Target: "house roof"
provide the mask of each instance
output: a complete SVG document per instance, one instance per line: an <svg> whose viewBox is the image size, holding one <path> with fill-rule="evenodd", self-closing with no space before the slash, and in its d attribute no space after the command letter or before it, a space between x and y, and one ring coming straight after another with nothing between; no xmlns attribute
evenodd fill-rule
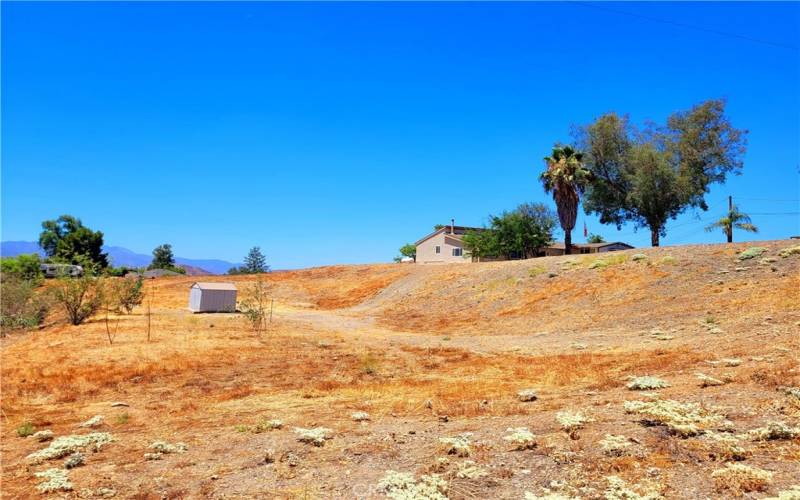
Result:
<svg viewBox="0 0 800 500"><path fill-rule="evenodd" d="M236 286L232 283L228 282L195 282L191 287L196 287L203 290L230 290L235 291L237 290Z"/></svg>
<svg viewBox="0 0 800 500"><path fill-rule="evenodd" d="M453 233L450 233L451 225L447 225L427 235L416 242L415 241L415 245L419 245L421 243L442 232L446 232L448 237L453 237L459 239L463 236L463 234L469 231L483 231L485 228L462 226L452 226L453 230L457 232Z"/></svg>
<svg viewBox="0 0 800 500"><path fill-rule="evenodd" d="M572 246L578 248L601 248L612 245L623 245L631 249L635 247L623 242L604 242L602 243L573 243ZM552 242L545 248L560 249L566 248L564 242Z"/></svg>

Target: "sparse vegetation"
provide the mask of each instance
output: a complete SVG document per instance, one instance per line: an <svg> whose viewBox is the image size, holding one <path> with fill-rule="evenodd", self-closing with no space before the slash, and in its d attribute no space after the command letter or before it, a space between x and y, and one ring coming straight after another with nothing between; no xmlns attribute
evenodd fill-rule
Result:
<svg viewBox="0 0 800 500"><path fill-rule="evenodd" d="M800 436L800 428L793 428L782 422L770 421L766 426L752 430L747 434L753 441L780 440L787 440L796 438Z"/></svg>
<svg viewBox="0 0 800 500"><path fill-rule="evenodd" d="M627 385L628 389L635 390L656 390L669 387L669 384L665 381L659 378L651 376L642 376L640 377L633 377Z"/></svg>
<svg viewBox="0 0 800 500"><path fill-rule="evenodd" d="M103 294L102 283L99 278L94 278L90 276L85 276L78 278L59 278L57 284L54 288L54 295L56 302L62 306L69 320L72 325L79 325L99 310L103 302Z"/></svg>
<svg viewBox="0 0 800 500"><path fill-rule="evenodd" d="M504 436L504 440L508 441L513 445L515 450L521 450L532 449L536 447L535 436L527 427L519 427L517 428L507 428L508 435Z"/></svg>
<svg viewBox="0 0 800 500"><path fill-rule="evenodd" d="M627 453L628 448L632 445L627 437L619 435L606 434L604 438L599 443L604 453L611 456L621 456Z"/></svg>
<svg viewBox="0 0 800 500"><path fill-rule="evenodd" d="M19 437L27 437L33 435L36 431L34 426L31 421L27 421L17 427L16 432Z"/></svg>
<svg viewBox="0 0 800 500"><path fill-rule="evenodd" d="M447 496L448 486L447 482L436 474L421 476L418 481L412 474L406 473L402 473L388 470L377 486L378 490L384 492L386 496L394 500L447 500Z"/></svg>
<svg viewBox="0 0 800 500"><path fill-rule="evenodd" d="M73 486L66 470L54 468L51 468L46 470L34 473L37 478L45 479L44 481L37 485L37 490L43 493L52 493L60 491L73 491Z"/></svg>
<svg viewBox="0 0 800 500"><path fill-rule="evenodd" d="M297 436L299 441L312 444L319 447L323 446L326 440L332 439L333 435L333 430L323 427L310 428L312 429L300 428L295 428L294 431Z"/></svg>
<svg viewBox="0 0 800 500"><path fill-rule="evenodd" d="M573 439L577 439L577 431L581 429L587 423L592 421L581 412L571 413L573 412L558 412L556 415L556 420L564 431Z"/></svg>
<svg viewBox="0 0 800 500"><path fill-rule="evenodd" d="M780 250L778 254L780 257L785 258L789 257L793 255L800 255L800 245L796 245L798 246L788 247Z"/></svg>
<svg viewBox="0 0 800 500"><path fill-rule="evenodd" d="M738 256L739 261L747 260L759 257L768 250L763 247L751 247L741 252Z"/></svg>
<svg viewBox="0 0 800 500"><path fill-rule="evenodd" d="M49 294L37 291L34 281L22 279L12 275L4 275L0 281L0 330L3 336L7 330L33 328L42 324L50 308L51 300Z"/></svg>
<svg viewBox="0 0 800 500"><path fill-rule="evenodd" d="M465 433L458 436L441 438L438 441L443 445L444 453L451 454L461 457L469 457L472 451L471 446L471 433Z"/></svg>
<svg viewBox="0 0 800 500"><path fill-rule="evenodd" d="M716 487L718 491L730 490L735 494L740 494L743 492L764 491L772 480L773 473L764 470L738 463L728 463L724 468L713 471L711 476L715 481Z"/></svg>
<svg viewBox="0 0 800 500"><path fill-rule="evenodd" d="M726 422L723 416L705 409L694 403L683 403L672 400L657 400L653 401L628 401L624 403L625 410L629 413L640 415L644 424L649 425L662 425L677 435L685 437L701 434L705 429L718 427Z"/></svg>
<svg viewBox="0 0 800 500"><path fill-rule="evenodd" d="M63 457L83 449L90 449L98 452L102 446L111 442L112 438L111 434L103 432L90 433L91 434L61 436L51 441L48 447L33 453L29 454L27 458L31 463L36 464L49 460Z"/></svg>

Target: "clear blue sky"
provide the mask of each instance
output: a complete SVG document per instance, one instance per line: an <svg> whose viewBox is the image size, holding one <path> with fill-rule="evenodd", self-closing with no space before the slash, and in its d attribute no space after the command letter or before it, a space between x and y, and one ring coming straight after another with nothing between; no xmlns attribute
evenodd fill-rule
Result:
<svg viewBox="0 0 800 500"><path fill-rule="evenodd" d="M800 6L796 3L675 3L669 4L481 3L2 3L2 240L36 240L42 220L67 213L79 216L90 227L104 231L107 243L145 253L168 241L179 256L240 260L250 246L260 245L275 268L391 260L400 245L425 235L435 223L483 224L488 216L529 200L551 202L536 179L553 142L569 140L570 124L584 124L606 111L628 112L634 121L663 121L668 114L709 98L726 97L734 126L750 129L744 174L712 189L704 221L724 212L727 194L733 194L744 210L759 214L798 212L800 119L798 60ZM703 224L688 214L671 223L663 245L723 240L722 235L702 233ZM575 238L580 241L584 218L591 232L643 246L649 244L648 231L618 230L580 214ZM798 215L756 215L763 240L800 233Z"/></svg>

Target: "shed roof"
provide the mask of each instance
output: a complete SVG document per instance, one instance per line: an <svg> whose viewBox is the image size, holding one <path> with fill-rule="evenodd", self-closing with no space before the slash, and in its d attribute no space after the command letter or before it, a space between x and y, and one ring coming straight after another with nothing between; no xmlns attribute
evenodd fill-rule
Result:
<svg viewBox="0 0 800 500"><path fill-rule="evenodd" d="M237 289L234 283L226 282L195 282L191 287L196 287L203 290L229 290L236 291Z"/></svg>

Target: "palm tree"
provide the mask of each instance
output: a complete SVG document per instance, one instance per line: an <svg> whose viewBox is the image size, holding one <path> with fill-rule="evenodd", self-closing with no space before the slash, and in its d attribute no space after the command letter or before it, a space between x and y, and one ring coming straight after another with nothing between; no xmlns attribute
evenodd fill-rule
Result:
<svg viewBox="0 0 800 500"><path fill-rule="evenodd" d="M543 183L546 192L552 192L557 208L560 224L565 234L565 254L571 254L571 232L575 225L579 200L591 176L590 172L584 168L582 161L583 154L577 151L570 146L561 146L555 145L551 156L543 158L546 164L546 170L541 174L540 179Z"/></svg>
<svg viewBox="0 0 800 500"><path fill-rule="evenodd" d="M750 216L738 210L738 206L731 205L728 214L704 228L707 232L711 232L717 229L722 229L727 237L727 242L730 243L733 241L733 228L735 228L754 233L758 233L758 228L752 224Z"/></svg>

